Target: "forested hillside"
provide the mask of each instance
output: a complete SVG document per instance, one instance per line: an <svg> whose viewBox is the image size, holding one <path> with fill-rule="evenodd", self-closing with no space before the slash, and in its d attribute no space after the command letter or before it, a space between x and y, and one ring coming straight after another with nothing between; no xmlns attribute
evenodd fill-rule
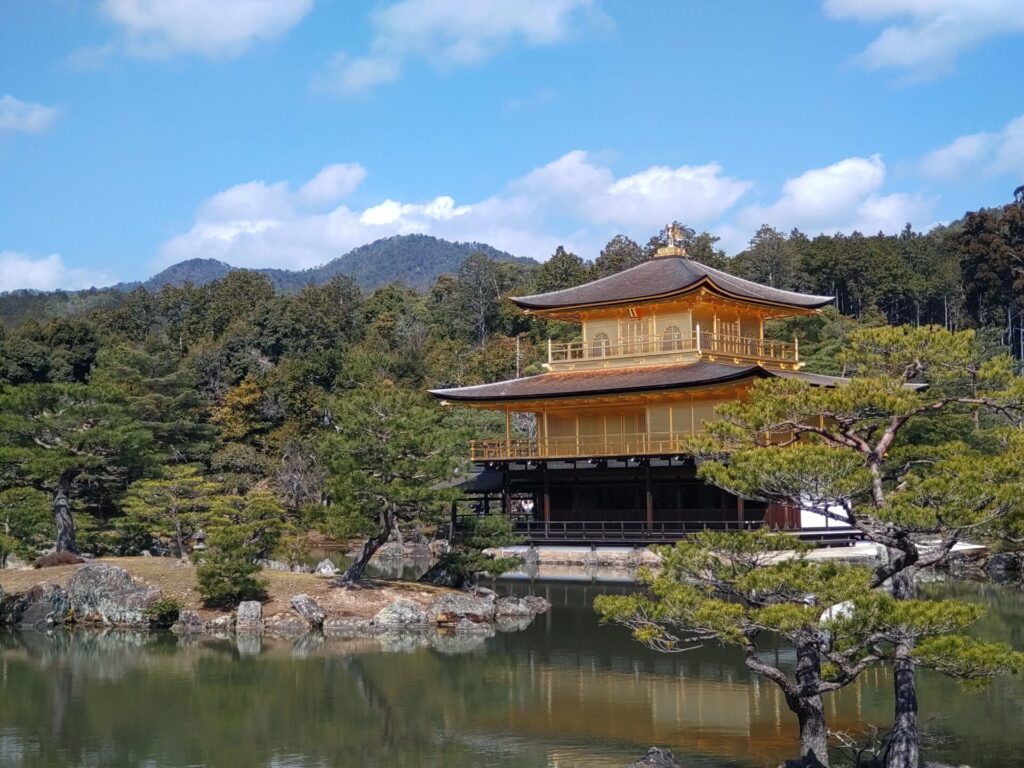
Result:
<svg viewBox="0 0 1024 768"><path fill-rule="evenodd" d="M560 249L541 265L485 249L455 265L456 252L444 246L447 262L428 249L442 241L417 237L401 239L400 255L383 264L384 240L353 252L345 263L370 283L420 260L444 267L425 290L392 283L365 291L352 275L336 275L323 284L275 284L272 275L236 269L215 282L45 296L25 309L20 296L6 297L6 328L0 327L0 532L6 549L35 550L52 541L54 494L65 493L91 550L117 552L138 549L155 531L124 524L126 493L178 464L237 499L256 492L272 499L298 527L332 527L322 503L329 495L329 472L319 449L326 436L336 432L336 415L353 390L384 386L420 393L430 387L464 385L539 371L546 338L571 339L577 328L522 316L503 296L557 290L627 268L651 257L660 237L641 245L619 234L590 262ZM690 257L776 287L836 296L836 305L819 316L777 324L770 333L785 339L799 332L808 370L839 371L836 355L847 332L861 324L909 323L985 328L991 345L1020 347L1024 251L1024 207L1014 204L969 214L957 224L922 234L908 228L897 236L838 235L813 237L760 228L745 251L728 260L711 235L685 230ZM474 421L477 434L488 431L487 414L456 412L449 418ZM410 282L421 284L429 275L420 271Z"/></svg>
<svg viewBox="0 0 1024 768"><path fill-rule="evenodd" d="M309 285L324 285L339 276L350 276L363 290L371 290L390 283L398 283L421 291L426 290L443 274L454 275L471 254L480 253L498 261L516 261L526 264L536 264L535 260L516 257L485 244L454 242L419 234L389 237L361 246L323 265L306 270L266 269L251 270L267 277L276 292L295 292ZM76 291L16 291L0 294L0 324L12 326L31 319L39 320L58 317L101 306L108 306L119 301L123 293L140 287L153 291L169 286L182 286L189 284L200 287L223 278L236 268L215 259L190 259L170 266L142 283L122 283L114 286Z"/></svg>

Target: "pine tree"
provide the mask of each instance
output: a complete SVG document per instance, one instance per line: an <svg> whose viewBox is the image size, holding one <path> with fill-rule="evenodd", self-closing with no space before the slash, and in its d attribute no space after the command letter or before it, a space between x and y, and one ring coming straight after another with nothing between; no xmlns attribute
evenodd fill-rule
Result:
<svg viewBox="0 0 1024 768"><path fill-rule="evenodd" d="M888 585L897 600L911 600L916 574L943 564L956 544L968 537L1000 534L1020 516L1024 490L1024 439L1018 429L1003 431L998 425L1019 425L1024 417L1024 381L1012 375L1012 362L1007 356L990 356L972 332L951 333L935 327L869 328L850 335L850 346L840 359L848 370L862 375L834 388L813 387L797 380L769 380L754 385L747 401L719 407L720 420L709 425L710 440L695 440L690 449L711 458L729 459L704 463L699 472L704 479L744 497L795 505L851 526L886 549L887 559L874 570L872 587ZM918 758L915 634L894 632L895 727L887 768L917 768Z"/></svg>
<svg viewBox="0 0 1024 768"><path fill-rule="evenodd" d="M130 486L122 503L126 523L141 525L152 537L173 539L178 557L183 558L186 553L186 541L208 521L209 511L215 497L222 492L220 486L202 476L198 465L181 465L168 468L160 478L138 480Z"/></svg>
<svg viewBox="0 0 1024 768"><path fill-rule="evenodd" d="M657 572L642 570L640 577L649 592L597 597L595 607L605 620L628 626L636 639L662 652L685 652L712 641L742 649L747 668L778 686L799 723L801 768L821 768L829 764L826 715L822 697L853 683L862 672L877 664L893 661L901 638L912 637L916 645L913 664L934 668L962 679L976 679L1022 668L1024 654L1014 653L1008 646L981 642L958 633L979 618L981 607L952 601L898 601L871 588L871 569L830 561L808 560L809 548L785 534L762 532L703 532L672 547L657 548L663 560ZM796 663L792 671L771 663L763 652L765 638L785 640L795 648Z"/></svg>
<svg viewBox="0 0 1024 768"><path fill-rule="evenodd" d="M34 488L50 495L56 528L56 550L77 553L76 528L70 505L74 500L88 497L98 503L106 500L144 472L154 459L155 446L152 431L137 420L116 394L106 389L79 384L33 384L14 387L0 387L0 466L4 467L3 483L8 487Z"/></svg>
<svg viewBox="0 0 1024 768"><path fill-rule="evenodd" d="M332 502L322 522L328 532L341 536L364 535L369 538L340 580L351 583L360 579L369 560L400 525L436 523L442 520L447 504L458 495L457 489L438 487L458 473L463 466L465 449L462 434L448 425L441 409L422 394L377 383L339 399L333 410L335 433L326 440L321 450L328 470L328 487Z"/></svg>

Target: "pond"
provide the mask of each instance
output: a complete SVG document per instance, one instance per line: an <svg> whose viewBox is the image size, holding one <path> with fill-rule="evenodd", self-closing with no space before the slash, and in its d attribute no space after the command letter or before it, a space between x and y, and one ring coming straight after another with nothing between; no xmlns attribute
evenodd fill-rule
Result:
<svg viewBox="0 0 1024 768"><path fill-rule="evenodd" d="M619 585L515 581L502 587L520 594L539 593L553 602L552 611L521 632L498 635L463 653L444 653L432 648L385 649L375 640L288 643L264 641L261 649L215 640L179 642L174 636L85 631L65 633L7 632L0 634L0 766L209 766L213 767L442 766L449 768L570 766L621 767L638 758L652 744L671 747L686 767L762 768L794 753L794 726L775 687L751 677L734 651L713 647L669 657L643 649L617 627L600 627L590 607L596 593L630 588ZM925 673L920 684L924 720L943 743L933 756L982 768L1024 766L1024 680L1004 679L979 692L962 692L955 683ZM990 586L956 584L930 588L987 604L991 611L977 631L1024 649L1024 592ZM869 723L885 724L890 712L889 675L878 670L828 702L832 726L854 731ZM770 652L785 661L785 647Z"/></svg>

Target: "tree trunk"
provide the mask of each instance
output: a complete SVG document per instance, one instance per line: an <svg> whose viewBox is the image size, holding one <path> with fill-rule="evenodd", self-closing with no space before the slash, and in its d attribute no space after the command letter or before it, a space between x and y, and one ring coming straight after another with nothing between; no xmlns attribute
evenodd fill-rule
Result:
<svg viewBox="0 0 1024 768"><path fill-rule="evenodd" d="M176 537L178 548L178 558L183 560L185 556L183 535L181 521L176 519L175 526Z"/></svg>
<svg viewBox="0 0 1024 768"><path fill-rule="evenodd" d="M341 585L349 586L361 579L367 565L377 550L387 542L395 525L394 515L390 511L382 515L382 526L377 535L369 538L362 546L359 553L343 574L337 579Z"/></svg>
<svg viewBox="0 0 1024 768"><path fill-rule="evenodd" d="M829 764L826 723L823 702L820 695L787 698L787 703L792 711L797 715L800 732L800 751L802 763L809 768L828 768ZM821 671L820 653L813 640L807 640L796 644L797 660L796 678L799 688L815 687L820 681Z"/></svg>
<svg viewBox="0 0 1024 768"><path fill-rule="evenodd" d="M68 498L64 489L58 489L54 496L53 503L53 511L56 527L56 535L55 548L57 552L67 552L73 554L78 554L75 523L70 510Z"/></svg>
<svg viewBox="0 0 1024 768"><path fill-rule="evenodd" d="M893 668L895 704L895 721L886 762L886 768L919 768L920 752L919 743L920 739L917 716L918 708L916 692L915 667L911 659L913 648L913 641L907 637L896 643Z"/></svg>
<svg viewBox="0 0 1024 768"><path fill-rule="evenodd" d="M828 768L829 764L828 760L827 731L823 703L820 695L809 699L804 699L803 704L797 714L800 729L801 755L801 766L808 768Z"/></svg>

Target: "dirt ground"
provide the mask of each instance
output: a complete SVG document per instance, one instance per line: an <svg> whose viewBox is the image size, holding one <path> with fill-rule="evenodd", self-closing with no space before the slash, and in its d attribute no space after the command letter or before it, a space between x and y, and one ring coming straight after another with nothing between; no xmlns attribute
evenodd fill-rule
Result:
<svg viewBox="0 0 1024 768"><path fill-rule="evenodd" d="M314 598L328 614L336 616L371 617L385 606L399 598L409 599L425 607L446 589L408 582L369 580L360 588L348 589L336 586L332 578L313 574L264 571L261 575L267 583L267 598L263 601L264 615L269 616L290 611L290 601L293 596L305 593ZM198 611L205 617L211 617L223 612L204 607L196 587L195 568L190 565L179 565L175 558L142 557L103 558L96 561L114 564L127 570L137 581L158 587L164 596L177 599L184 608ZM36 584L45 581L63 586L81 564L49 568L25 570L0 570L0 587L6 594L18 594L26 591Z"/></svg>

